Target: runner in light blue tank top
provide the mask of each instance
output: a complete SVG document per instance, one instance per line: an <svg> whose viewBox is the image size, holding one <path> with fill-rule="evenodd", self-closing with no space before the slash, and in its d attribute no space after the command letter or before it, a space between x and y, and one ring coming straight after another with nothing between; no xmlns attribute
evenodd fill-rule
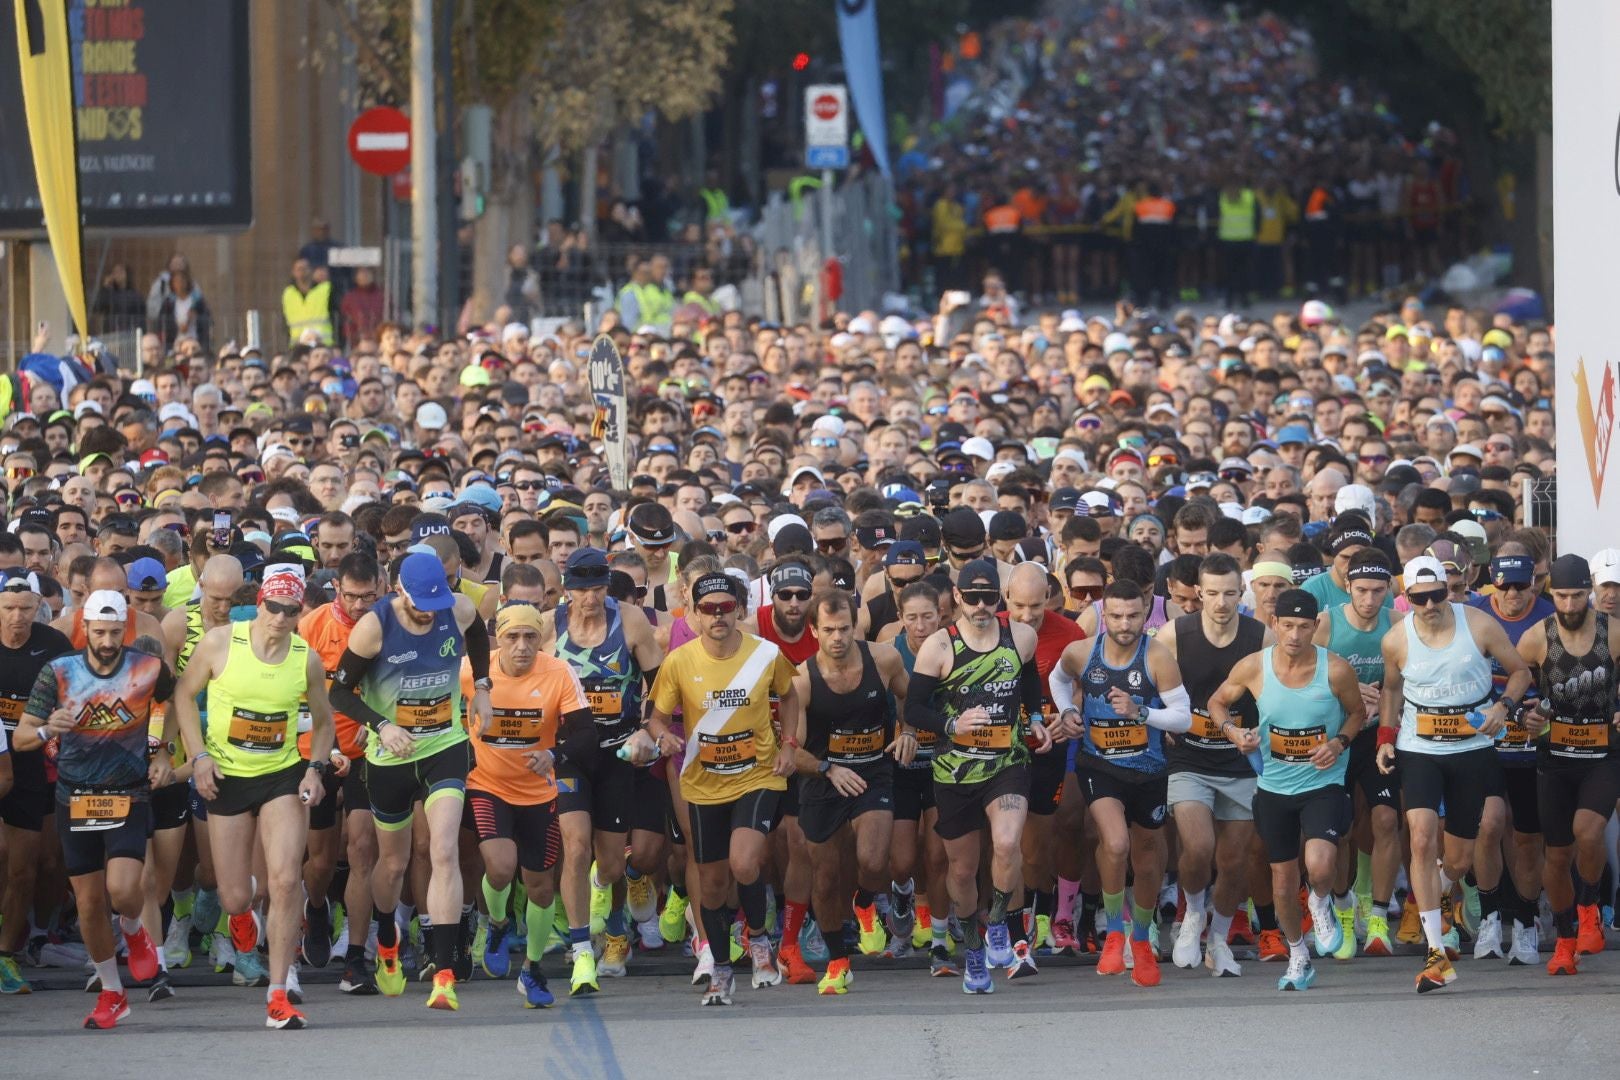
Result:
<svg viewBox="0 0 1620 1080"><path fill-rule="evenodd" d="M1262 650L1262 692L1258 698L1260 746L1266 764L1258 783L1259 789L1279 794L1295 795L1344 781L1348 757L1342 753L1328 769L1319 769L1309 760L1316 747L1338 735L1344 724L1344 711L1329 685L1330 652L1324 647L1316 646L1316 667L1311 681L1303 688L1290 688L1277 679L1273 666L1275 646Z"/></svg>

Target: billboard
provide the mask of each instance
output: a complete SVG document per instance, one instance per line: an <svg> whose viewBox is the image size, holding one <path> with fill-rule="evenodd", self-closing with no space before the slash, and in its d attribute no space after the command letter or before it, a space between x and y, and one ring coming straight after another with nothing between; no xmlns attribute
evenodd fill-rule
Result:
<svg viewBox="0 0 1620 1080"><path fill-rule="evenodd" d="M79 145L80 200L86 229L243 229L252 222L249 111L248 0L66 0ZM40 233L44 217L31 161L25 153L0 154L0 233ZM28 146L16 46L16 5L1 3L0 7L0 147Z"/></svg>
<svg viewBox="0 0 1620 1080"><path fill-rule="evenodd" d="M1554 276L1557 323L1555 388L1558 485L1559 552L1589 556L1597 549L1613 546L1620 533L1620 461L1613 452L1620 373L1620 343L1611 332L1618 299L1612 254L1620 245L1620 66L1613 62L1613 46L1620 38L1620 5L1559 3L1552 6Z"/></svg>

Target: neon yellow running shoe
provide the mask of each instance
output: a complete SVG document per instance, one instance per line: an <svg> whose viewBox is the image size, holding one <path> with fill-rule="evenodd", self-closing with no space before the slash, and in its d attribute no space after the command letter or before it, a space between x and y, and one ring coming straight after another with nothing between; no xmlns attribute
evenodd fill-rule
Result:
<svg viewBox="0 0 1620 1080"><path fill-rule="evenodd" d="M441 970L434 973L432 986L427 1002L427 1007L447 1011L458 1011L459 1005L455 986L456 982L454 974L451 970Z"/></svg>
<svg viewBox="0 0 1620 1080"><path fill-rule="evenodd" d="M887 936L874 904L863 907L856 907L854 911L859 932L859 946L862 953L870 956L881 955L887 944Z"/></svg>
<svg viewBox="0 0 1620 1080"><path fill-rule="evenodd" d="M604 933L607 918L612 908L612 889L599 883L595 862L593 863L589 874L590 894L590 930L593 936Z"/></svg>
<svg viewBox="0 0 1620 1080"><path fill-rule="evenodd" d="M668 895L663 912L659 915L659 931L664 940L673 944L678 944L686 940L689 935L687 920L688 900L672 891Z"/></svg>
<svg viewBox="0 0 1620 1080"><path fill-rule="evenodd" d="M842 995L847 993L852 980L852 974L848 958L830 960L826 974L818 982L818 993L822 995Z"/></svg>
<svg viewBox="0 0 1620 1080"><path fill-rule="evenodd" d="M1356 914L1354 906L1343 910L1335 909L1335 914L1343 932L1343 939L1340 945L1332 954L1335 959L1341 961L1347 961L1355 957L1357 950L1355 927Z"/></svg>
<svg viewBox="0 0 1620 1080"><path fill-rule="evenodd" d="M570 985L571 996L594 993L599 990L596 959L593 949L587 945L575 950Z"/></svg>

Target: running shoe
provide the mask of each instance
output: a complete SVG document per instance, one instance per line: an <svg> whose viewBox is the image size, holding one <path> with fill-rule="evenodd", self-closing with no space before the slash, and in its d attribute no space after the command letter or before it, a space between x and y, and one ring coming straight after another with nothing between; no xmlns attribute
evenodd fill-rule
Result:
<svg viewBox="0 0 1620 1080"><path fill-rule="evenodd" d="M271 994L267 1006L266 1027L270 1029L291 1030L299 1030L305 1028L307 1024L304 1014L294 1007L287 992L277 991Z"/></svg>
<svg viewBox="0 0 1620 1080"><path fill-rule="evenodd" d="M748 949L752 970L751 982L754 989L777 986L783 981L783 974L772 955L772 949L768 934L750 938Z"/></svg>
<svg viewBox="0 0 1620 1080"><path fill-rule="evenodd" d="M168 971L160 971L150 986L148 993L148 1000L149 1004L171 999L176 996Z"/></svg>
<svg viewBox="0 0 1620 1080"><path fill-rule="evenodd" d="M852 974L848 958L830 960L825 976L818 981L818 994L830 996L847 994L852 980Z"/></svg>
<svg viewBox="0 0 1620 1080"><path fill-rule="evenodd" d="M1574 975L1578 973L1578 960L1579 950L1577 938L1559 937L1556 941L1554 953L1547 964L1548 975Z"/></svg>
<svg viewBox="0 0 1620 1080"><path fill-rule="evenodd" d="M929 906L925 904L916 905L914 924L910 934L912 947L917 950L922 950L930 947L932 936L932 918Z"/></svg>
<svg viewBox="0 0 1620 1080"><path fill-rule="evenodd" d="M228 934L215 930L203 935L207 940L210 967L217 974L222 973L234 967L236 958L235 952L230 943Z"/></svg>
<svg viewBox="0 0 1620 1080"><path fill-rule="evenodd" d="M1534 925L1526 927L1516 921L1513 925L1509 953L1509 966L1533 966L1539 963L1539 929Z"/></svg>
<svg viewBox="0 0 1620 1080"><path fill-rule="evenodd" d="M659 931L664 941L676 943L686 940L688 931L687 920L688 901L672 891L667 896L664 908L659 917Z"/></svg>
<svg viewBox="0 0 1620 1080"><path fill-rule="evenodd" d="M172 918L162 946L166 968L172 969L184 969L190 965L192 958L190 939L192 920L190 915Z"/></svg>
<svg viewBox="0 0 1620 1080"><path fill-rule="evenodd" d="M299 965L296 961L289 965L285 987L285 992L288 999L293 1005L300 1005L305 1002L299 977Z"/></svg>
<svg viewBox="0 0 1620 1080"><path fill-rule="evenodd" d="M1034 922L1034 934L1031 941L1032 949L1039 952L1043 947L1050 950L1052 939L1052 919L1047 915L1043 914L1035 917Z"/></svg>
<svg viewBox="0 0 1620 1080"><path fill-rule="evenodd" d="M1402 912L1398 931L1396 937L1397 941L1404 944L1418 944L1424 942L1424 934L1420 918L1415 901L1409 896Z"/></svg>
<svg viewBox="0 0 1620 1080"><path fill-rule="evenodd" d="M640 923L655 919L658 915L656 890L651 878L645 875L631 877L627 874L626 883L627 901L632 921Z"/></svg>
<svg viewBox="0 0 1620 1080"><path fill-rule="evenodd" d="M1288 957L1288 948L1279 929L1275 929L1258 931L1258 959L1263 962L1278 961L1286 961Z"/></svg>
<svg viewBox="0 0 1620 1080"><path fill-rule="evenodd" d="M517 990L520 996L524 998L526 1008L546 1008L554 1004L555 998L550 992L543 974L538 971L538 965L531 965L522 969L517 982Z"/></svg>
<svg viewBox="0 0 1620 1080"><path fill-rule="evenodd" d="M590 930L593 935L604 933L607 918L612 908L612 893L611 886L604 886L598 880L596 863L593 863L589 872L590 895Z"/></svg>
<svg viewBox="0 0 1620 1080"><path fill-rule="evenodd" d="M944 946L933 946L930 950L930 976L935 977L954 977L960 973L958 967Z"/></svg>
<svg viewBox="0 0 1620 1080"><path fill-rule="evenodd" d="M1225 940L1219 940L1212 935L1207 944L1204 959L1204 966L1210 970L1212 977L1241 977L1241 967L1235 959L1230 944Z"/></svg>
<svg viewBox="0 0 1620 1080"><path fill-rule="evenodd" d="M903 959L909 957L913 952L913 948L910 942L909 935L897 937L890 935L882 955L888 959Z"/></svg>
<svg viewBox="0 0 1620 1080"><path fill-rule="evenodd" d="M157 975L161 967L155 946L146 930L143 926L134 935L126 934L125 941L128 948L128 964L131 981L137 984L146 983Z"/></svg>
<svg viewBox="0 0 1620 1080"><path fill-rule="evenodd" d="M1307 906L1310 910L1315 947L1318 956L1328 956L1336 952L1342 943L1343 929L1332 908L1330 898L1317 896L1313 891L1308 893Z"/></svg>
<svg viewBox="0 0 1620 1080"><path fill-rule="evenodd" d="M304 926L302 949L304 957L313 967L324 968L330 963L332 952L332 913L330 903L326 902L317 907L312 905L306 900L304 907Z"/></svg>
<svg viewBox="0 0 1620 1080"><path fill-rule="evenodd" d="M1604 951L1605 941L1602 925L1601 912L1596 904L1577 906L1578 929L1577 942L1577 952L1582 955L1594 955Z"/></svg>
<svg viewBox="0 0 1620 1080"><path fill-rule="evenodd" d="M238 954L255 950L261 938L262 924L256 912L250 911L229 916L228 923L232 946Z"/></svg>
<svg viewBox="0 0 1620 1080"><path fill-rule="evenodd" d="M26 994L31 993L32 987L21 972L20 966L14 955L0 956L0 994L9 995Z"/></svg>
<svg viewBox="0 0 1620 1080"><path fill-rule="evenodd" d="M98 994L102 992L102 986L100 976L93 972L89 974L84 991L88 994Z"/></svg>
<svg viewBox="0 0 1620 1080"><path fill-rule="evenodd" d="M887 943L886 937L882 923L878 915L875 904L864 907L855 907L854 912L858 928L859 948L863 955L874 956L882 954Z"/></svg>
<svg viewBox="0 0 1620 1080"><path fill-rule="evenodd" d="M575 949L570 982L570 996L577 996L599 991L597 964L594 952L590 947Z"/></svg>
<svg viewBox="0 0 1620 1080"><path fill-rule="evenodd" d="M453 971L436 971L433 977L432 986L426 1004L428 1008L446 1011L456 1011L460 1008L456 990L456 979Z"/></svg>
<svg viewBox="0 0 1620 1080"><path fill-rule="evenodd" d="M985 933L985 957L988 964L993 967L1008 967L1014 962L1009 930L1003 921L996 921L987 925Z"/></svg>
<svg viewBox="0 0 1620 1080"><path fill-rule="evenodd" d="M379 992L377 983L367 968L364 957L346 963L338 988L343 993L355 996L376 996Z"/></svg>
<svg viewBox="0 0 1620 1080"><path fill-rule="evenodd" d="M1096 973L1100 975L1121 975L1126 971L1125 956L1125 935L1120 931L1109 931L1106 936L1096 968Z"/></svg>
<svg viewBox="0 0 1620 1080"><path fill-rule="evenodd" d="M1456 980L1456 972L1450 960L1443 950L1429 949L1426 954L1426 965L1416 978L1416 989L1419 994L1443 988Z"/></svg>
<svg viewBox="0 0 1620 1080"><path fill-rule="evenodd" d="M965 961L962 987L965 994L988 994L994 992L994 984L989 972L986 959L986 950L968 948L965 953Z"/></svg>
<svg viewBox="0 0 1620 1080"><path fill-rule="evenodd" d="M1368 921L1372 913L1372 903L1370 895L1357 893L1356 897L1355 912L1355 926L1357 939L1361 941L1365 940Z"/></svg>
<svg viewBox="0 0 1620 1080"><path fill-rule="evenodd" d="M666 942L662 935L660 921L655 913L654 917L636 923L637 943L640 950L646 952L655 952L665 948Z"/></svg>
<svg viewBox="0 0 1620 1080"><path fill-rule="evenodd" d="M818 964L827 962L830 958L823 934L817 922L812 919L806 919L801 929L799 941L800 951L807 963Z"/></svg>
<svg viewBox="0 0 1620 1080"><path fill-rule="evenodd" d="M1051 951L1055 954L1067 954L1072 955L1079 952L1081 945L1075 936L1073 922L1067 919L1058 919L1053 921L1051 929Z"/></svg>
<svg viewBox="0 0 1620 1080"><path fill-rule="evenodd" d="M1390 939L1387 916L1373 914L1366 919L1366 931L1363 944L1363 952L1369 956L1393 956L1393 945Z"/></svg>
<svg viewBox="0 0 1620 1080"><path fill-rule="evenodd" d="M715 971L715 967L712 952L709 946L705 941L700 948L697 954L697 962L691 980L692 985L698 987L708 987L712 981Z"/></svg>
<svg viewBox="0 0 1620 1080"><path fill-rule="evenodd" d="M217 890L207 890L198 888L189 918L192 927L198 930L206 939L217 927L222 915Z"/></svg>
<svg viewBox="0 0 1620 1080"><path fill-rule="evenodd" d="M400 956L400 946L398 942L392 947L378 946L375 982L380 993L384 996L397 997L402 995L405 989L407 980L405 972Z"/></svg>
<svg viewBox="0 0 1620 1080"><path fill-rule="evenodd" d="M603 954L598 969L599 975L611 977L623 977L626 973L626 966L630 953L629 936L606 934L604 938Z"/></svg>
<svg viewBox="0 0 1620 1080"><path fill-rule="evenodd" d="M1460 938L1452 898L1448 895L1442 897L1440 904L1443 930L1442 939L1447 958L1451 960L1457 959L1460 954Z"/></svg>
<svg viewBox="0 0 1620 1080"><path fill-rule="evenodd" d="M1303 991L1309 988L1314 981L1316 973L1308 954L1302 950L1296 953L1291 951L1288 966L1283 976L1279 978L1277 986L1279 991Z"/></svg>
<svg viewBox="0 0 1620 1080"><path fill-rule="evenodd" d="M1240 908L1235 915L1230 929L1227 936L1228 943L1235 945L1254 945L1255 937L1246 906Z"/></svg>
<svg viewBox="0 0 1620 1080"><path fill-rule="evenodd" d="M1200 943L1205 924L1206 915L1199 911L1188 911L1180 926L1175 939L1172 954L1173 964L1179 968L1195 968L1199 962L1201 950Z"/></svg>
<svg viewBox="0 0 1620 1080"><path fill-rule="evenodd" d="M488 976L497 979L507 978L510 972L510 955L507 948L507 939L511 924L507 922L502 924L490 924L485 931L485 938L481 955L481 965Z"/></svg>
<svg viewBox="0 0 1620 1080"><path fill-rule="evenodd" d="M815 972L807 963L800 949L795 946L784 946L779 951L777 957L777 965L784 973L789 984L806 984L816 982L817 978Z"/></svg>
<svg viewBox="0 0 1620 1080"><path fill-rule="evenodd" d="M1504 957L1500 916L1498 912L1494 911L1481 919L1475 938L1473 956L1475 960L1500 959Z"/></svg>
<svg viewBox="0 0 1620 1080"><path fill-rule="evenodd" d="M888 933L892 944L899 941L909 941L915 929L917 921L917 914L915 906L908 909L904 915L898 914L891 897L890 911L886 920Z"/></svg>
<svg viewBox="0 0 1620 1080"><path fill-rule="evenodd" d="M266 965L255 950L237 954L232 976L233 985L244 987L253 987L268 986L269 980Z"/></svg>
<svg viewBox="0 0 1620 1080"><path fill-rule="evenodd" d="M1482 917L1480 897L1478 888L1469 884L1465 879L1462 883L1464 900L1457 914L1463 930L1471 937L1476 937Z"/></svg>
<svg viewBox="0 0 1620 1080"><path fill-rule="evenodd" d="M715 967L701 1002L702 1006L730 1006L733 1002L734 973L729 965Z"/></svg>
<svg viewBox="0 0 1620 1080"><path fill-rule="evenodd" d="M473 914L472 919L476 926L469 949L464 951L468 965L476 956L482 966L482 959L489 946L489 929L487 915ZM470 969L465 980L460 974L458 961L458 979L464 981L471 978Z"/></svg>
<svg viewBox="0 0 1620 1080"><path fill-rule="evenodd" d="M1132 972L1132 980L1137 986L1146 987L1158 986L1162 980L1157 953L1151 941L1141 941L1133 939L1130 944L1133 959Z"/></svg>
<svg viewBox="0 0 1620 1080"><path fill-rule="evenodd" d="M1038 971L1031 948L1027 942L1019 941L1014 944L1013 949L1014 960L1008 967L1008 980L1034 976Z"/></svg>
<svg viewBox="0 0 1620 1080"><path fill-rule="evenodd" d="M1357 953L1356 915L1354 906L1341 910L1335 907L1334 912L1342 931L1341 944L1332 954L1336 960L1345 961L1353 959Z"/></svg>
<svg viewBox="0 0 1620 1080"><path fill-rule="evenodd" d="M101 991L98 996L95 1008L84 1021L84 1028L106 1030L114 1028L119 1021L129 1016L130 1012L127 996L124 992Z"/></svg>

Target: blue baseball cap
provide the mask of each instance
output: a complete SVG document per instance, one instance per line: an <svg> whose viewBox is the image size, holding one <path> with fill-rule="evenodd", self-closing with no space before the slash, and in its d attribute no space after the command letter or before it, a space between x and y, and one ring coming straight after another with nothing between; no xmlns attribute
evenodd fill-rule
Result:
<svg viewBox="0 0 1620 1080"><path fill-rule="evenodd" d="M887 499L891 499L901 503L910 502L922 502L922 496L911 487L901 483L891 483L881 488L881 494Z"/></svg>
<svg viewBox="0 0 1620 1080"><path fill-rule="evenodd" d="M926 565L927 561L923 546L915 540L899 540L888 546L883 560L885 567L899 565Z"/></svg>
<svg viewBox="0 0 1620 1080"><path fill-rule="evenodd" d="M570 554L565 564L563 579L564 589L584 589L608 586L609 580L609 567L606 555L601 549L582 545Z"/></svg>
<svg viewBox="0 0 1620 1080"><path fill-rule="evenodd" d="M1278 445L1302 444L1309 443L1311 439L1309 430L1301 425L1287 425L1277 433L1276 440Z"/></svg>
<svg viewBox="0 0 1620 1080"><path fill-rule="evenodd" d="M1530 584L1534 577L1534 560L1527 556L1517 555L1506 555L1493 558L1490 564L1491 581L1498 589L1507 584Z"/></svg>
<svg viewBox="0 0 1620 1080"><path fill-rule="evenodd" d="M412 605L421 611L434 612L448 609L454 606L456 594L450 590L444 566L436 557L421 553L412 553L405 556L401 563L399 573L399 586Z"/></svg>
<svg viewBox="0 0 1620 1080"><path fill-rule="evenodd" d="M139 592L145 592L166 589L168 584L166 569L162 563L150 556L134 560L126 569L129 589Z"/></svg>

